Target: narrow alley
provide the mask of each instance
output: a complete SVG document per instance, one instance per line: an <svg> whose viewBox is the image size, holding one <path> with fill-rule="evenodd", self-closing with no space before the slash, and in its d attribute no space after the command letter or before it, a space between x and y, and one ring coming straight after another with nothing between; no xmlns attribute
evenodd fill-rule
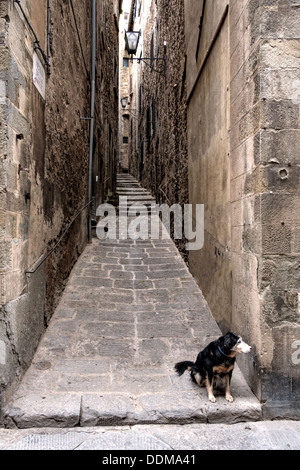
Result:
<svg viewBox="0 0 300 470"><path fill-rule="evenodd" d="M60 302L41 341L32 363L19 388L6 408L5 417L7 426L22 428L41 427L61 427L140 424L233 423L243 421L255 421L261 419L261 405L250 390L237 366L233 374L232 391L235 401L229 404L221 392L217 397L217 404L208 402L206 389L201 389L190 380L189 373L179 378L174 371L175 362L186 359L194 360L200 349L221 335L220 331L199 288L187 268L172 240L99 240L94 237L92 243L87 246L72 272L67 286ZM129 203L147 204L152 197L129 175L118 175L117 189L122 196L127 195Z"/></svg>
<svg viewBox="0 0 300 470"><path fill-rule="evenodd" d="M298 0L87 0L0 0L0 432L0 450L15 432L24 437L24 446L30 445L31 429L61 438L60 431L83 441L92 427L101 448L117 431L120 447L131 448L143 427L148 446L160 446L165 436L170 446L180 447L185 428L193 441L185 446L210 446L193 430L207 427L206 438L215 433L215 445L226 446L226 426L232 429L232 446L299 446L288 422L300 420L300 152L300 9ZM215 339L232 331L245 341L247 353L237 355L230 392L228 380L226 393L214 383L199 388L187 372L178 376L173 366L180 361L195 361L199 352ZM218 365L213 373L229 377L233 367L228 358L228 369ZM270 441L259 439L268 427ZM276 434L274 421L283 421ZM253 430L251 443L246 434Z"/></svg>

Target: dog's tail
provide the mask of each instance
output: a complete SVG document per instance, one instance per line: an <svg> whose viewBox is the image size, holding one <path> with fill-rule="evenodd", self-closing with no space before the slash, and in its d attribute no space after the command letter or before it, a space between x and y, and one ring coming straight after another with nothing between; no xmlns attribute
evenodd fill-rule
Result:
<svg viewBox="0 0 300 470"><path fill-rule="evenodd" d="M190 361L184 361L175 364L175 369L179 376L183 375L184 372L188 369L190 370L194 363Z"/></svg>

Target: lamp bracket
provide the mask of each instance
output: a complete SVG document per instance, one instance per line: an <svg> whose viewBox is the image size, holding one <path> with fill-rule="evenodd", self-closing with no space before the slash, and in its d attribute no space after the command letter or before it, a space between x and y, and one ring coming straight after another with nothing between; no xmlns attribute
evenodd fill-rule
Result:
<svg viewBox="0 0 300 470"><path fill-rule="evenodd" d="M152 65L150 65L150 66L153 71L162 75L164 75L165 78L166 76L166 58L164 57L154 57L156 58L151 57L147 57L133 58L132 56L130 60L135 60L139 62L142 61L148 65L147 61L154 62L152 61L163 62L164 67L163 70L163 71L155 69L154 69Z"/></svg>

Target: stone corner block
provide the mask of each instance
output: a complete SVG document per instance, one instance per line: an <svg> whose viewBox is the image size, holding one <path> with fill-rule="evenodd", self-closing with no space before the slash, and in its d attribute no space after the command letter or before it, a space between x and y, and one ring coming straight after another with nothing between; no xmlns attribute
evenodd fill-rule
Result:
<svg viewBox="0 0 300 470"><path fill-rule="evenodd" d="M17 428L21 429L49 427L63 428L68 427L74 427L78 425L80 417L81 400L81 396L76 394L71 394L49 393L49 395L45 394L31 394L18 398L12 403L7 405L4 411L4 420L12 428L14 424Z"/></svg>

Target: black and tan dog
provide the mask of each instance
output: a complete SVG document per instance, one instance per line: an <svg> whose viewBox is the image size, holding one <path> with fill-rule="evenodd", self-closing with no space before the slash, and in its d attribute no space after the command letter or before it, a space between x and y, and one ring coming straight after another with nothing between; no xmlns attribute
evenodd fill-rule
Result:
<svg viewBox="0 0 300 470"><path fill-rule="evenodd" d="M175 370L180 376L188 369L191 374L191 378L200 386L206 386L209 400L214 403L216 400L213 391L214 383L217 376L226 377L226 381L225 398L230 402L234 401L230 391L230 386L232 374L236 358L236 354L239 352L247 353L251 351L251 347L243 341L241 337L231 332L227 333L227 334L212 342L202 351L198 355L195 363L188 361L180 362L175 365Z"/></svg>

